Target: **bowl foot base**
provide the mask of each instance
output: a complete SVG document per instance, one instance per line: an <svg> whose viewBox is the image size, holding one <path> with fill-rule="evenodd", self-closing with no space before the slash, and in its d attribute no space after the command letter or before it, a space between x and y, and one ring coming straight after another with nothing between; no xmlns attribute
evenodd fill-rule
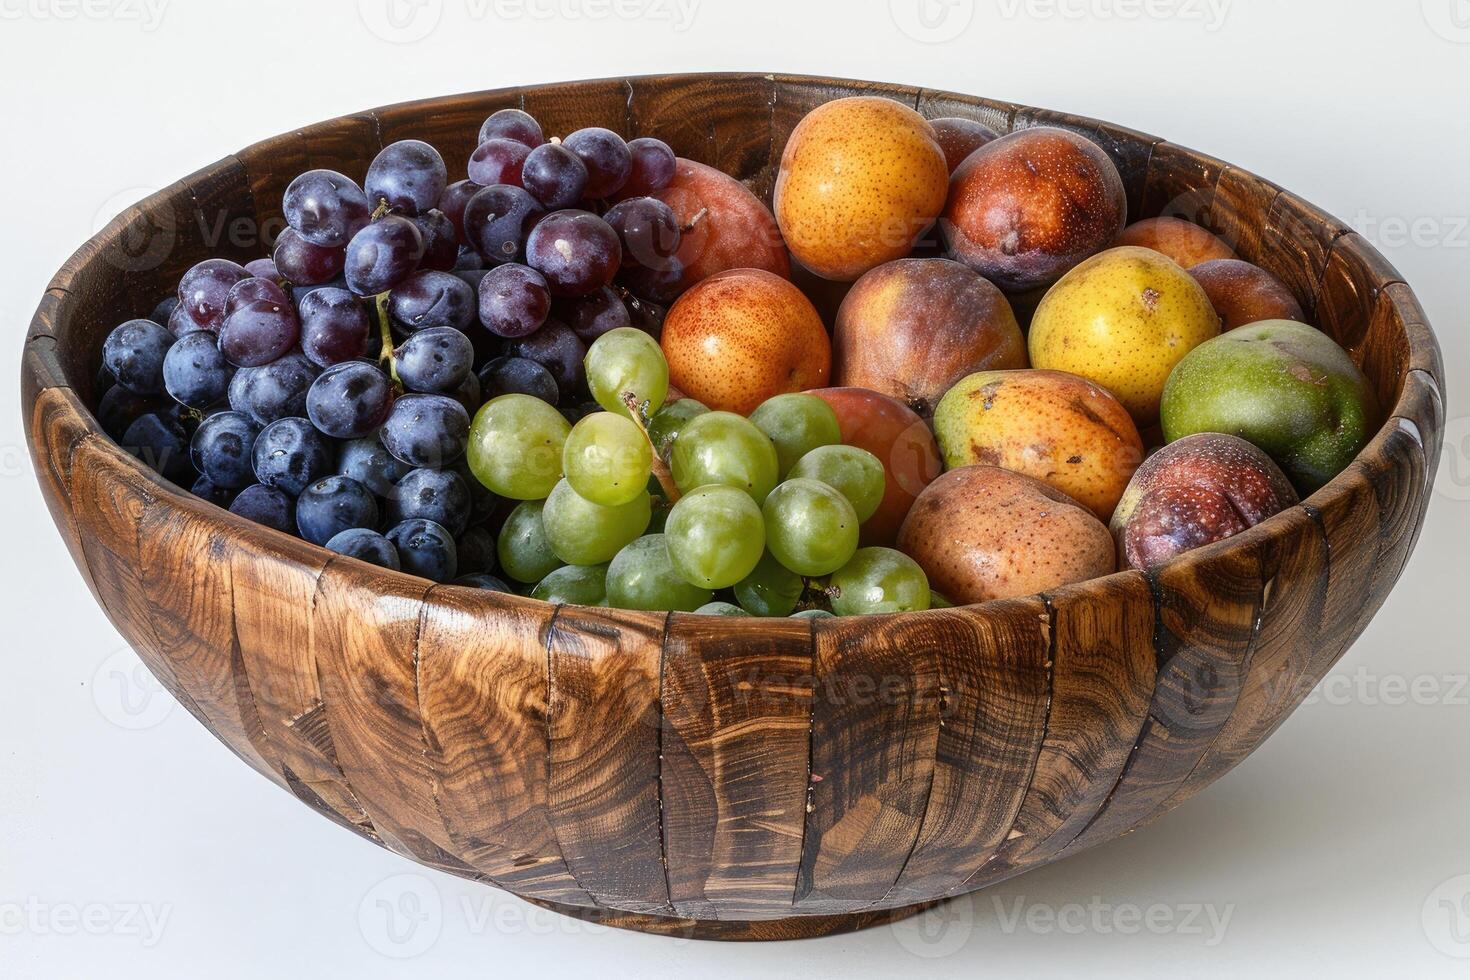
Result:
<svg viewBox="0 0 1470 980"><path fill-rule="evenodd" d="M905 919L938 903L928 902L898 908L842 914L794 916L781 919L746 921L700 920L573 906L522 896L525 901L561 914L599 925L679 938L720 941L775 941L808 938L844 933L882 925Z"/></svg>

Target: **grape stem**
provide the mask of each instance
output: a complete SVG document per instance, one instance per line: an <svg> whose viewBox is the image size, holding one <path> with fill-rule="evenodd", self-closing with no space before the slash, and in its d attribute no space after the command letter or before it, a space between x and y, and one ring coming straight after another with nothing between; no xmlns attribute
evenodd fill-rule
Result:
<svg viewBox="0 0 1470 980"><path fill-rule="evenodd" d="M396 368L396 359L389 315L387 309L390 292L386 291L373 296L376 317L378 321L381 343L381 348L378 360L380 364L386 362L392 382L401 390L402 386Z"/></svg>
<svg viewBox="0 0 1470 980"><path fill-rule="evenodd" d="M670 505L680 499L681 495L668 466L664 461L648 433L646 411L648 402L640 402L635 392L627 391L622 393L621 400L626 407L632 420L647 441L652 451L652 473L658 481Z"/></svg>

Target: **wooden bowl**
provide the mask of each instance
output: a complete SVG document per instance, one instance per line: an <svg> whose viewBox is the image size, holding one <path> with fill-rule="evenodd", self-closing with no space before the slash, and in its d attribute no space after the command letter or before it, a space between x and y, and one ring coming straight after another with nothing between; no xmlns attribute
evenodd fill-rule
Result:
<svg viewBox="0 0 1470 980"><path fill-rule="evenodd" d="M333 120L257 144L183 179L123 213L65 263L43 298L24 347L23 403L35 465L49 509L94 597L172 694L247 764L333 821L404 856L573 915L640 930L729 939L804 937L884 922L1128 833L1179 804L1237 764L1275 729L1360 634L1397 579L1417 539L1442 438L1444 367L1415 294L1363 238L1293 194L1216 158L1103 122L952 93L866 82L751 74L614 79L500 90L389 107ZM592 124L666 140L678 153L729 171L768 198L783 144L798 119L820 102L857 93L897 98L928 116L969 115L1002 132L1043 124L1070 127L1099 142L1115 159L1127 185L1131 217L1176 213L1206 225L1291 286L1310 317L1355 356L1388 409L1386 422L1356 461L1309 500L1241 535L1182 556L1149 574L1133 570L1023 599L919 613L820 620L738 619L562 606L431 582L363 564L237 518L169 484L106 438L91 411L102 338L118 321L146 314L191 264L213 255L252 259L281 226L281 194L293 174L330 166L359 179L379 147L407 136L430 140L461 174L482 118L502 106L527 109L553 134Z"/></svg>

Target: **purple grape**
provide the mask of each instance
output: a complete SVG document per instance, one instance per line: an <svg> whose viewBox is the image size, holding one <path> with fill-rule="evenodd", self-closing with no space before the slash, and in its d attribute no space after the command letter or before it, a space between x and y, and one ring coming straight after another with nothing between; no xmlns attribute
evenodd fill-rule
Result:
<svg viewBox="0 0 1470 980"><path fill-rule="evenodd" d="M526 144L506 138L494 138L481 143L471 156L467 168L470 181L483 186L502 184L522 186L522 169L527 157L532 151Z"/></svg>
<svg viewBox="0 0 1470 980"><path fill-rule="evenodd" d="M243 267L229 260L216 258L202 261L185 272L179 283L178 296L181 305L186 308L193 319L205 329L218 330L224 314L224 306L229 290L235 283L249 275Z"/></svg>
<svg viewBox="0 0 1470 980"><path fill-rule="evenodd" d="M457 232L453 224L443 212L437 209L431 209L411 219L419 229L424 241L424 251L419 263L418 269L446 271L453 269L457 262L459 249L457 241Z"/></svg>
<svg viewBox="0 0 1470 980"><path fill-rule="evenodd" d="M331 287L315 289L299 301L301 348L306 357L316 365L325 367L362 357L367 350L371 327L370 319L361 302L347 290Z"/></svg>
<svg viewBox="0 0 1470 980"><path fill-rule="evenodd" d="M676 257L671 257L663 268L658 268L634 264L624 264L618 275L618 282L632 294L642 299L665 305L672 303L685 288L682 262Z"/></svg>
<svg viewBox="0 0 1470 980"><path fill-rule="evenodd" d="M406 331L416 331L425 327L448 325L467 332L472 326L476 315L476 292L458 276L448 272L430 270L416 272L393 288L389 298L388 311L392 322Z"/></svg>
<svg viewBox="0 0 1470 980"><path fill-rule="evenodd" d="M296 502L296 523L300 537L314 544L324 545L341 532L351 529L370 529L378 524L378 506L373 494L362 484L348 477L334 475L321 478L304 488Z"/></svg>
<svg viewBox="0 0 1470 980"><path fill-rule="evenodd" d="M520 184L548 210L567 208L581 201L588 182L588 171L580 158L562 144L548 143L534 148L524 161Z"/></svg>
<svg viewBox="0 0 1470 980"><path fill-rule="evenodd" d="M121 441L123 435L134 420L143 414L167 410L169 403L166 398L155 395L141 395L115 384L106 390L97 405L96 415L104 432L116 441Z"/></svg>
<svg viewBox="0 0 1470 980"><path fill-rule="evenodd" d="M631 160L630 174L622 189L623 195L647 195L663 189L671 183L676 173L677 159L671 148L663 141L650 137L640 137L627 142Z"/></svg>
<svg viewBox="0 0 1470 980"><path fill-rule="evenodd" d="M193 318L187 307L182 304L176 304L170 314L167 327L174 336L181 338L189 333L202 331L210 332L212 337L216 331L211 331Z"/></svg>
<svg viewBox="0 0 1470 980"><path fill-rule="evenodd" d="M473 248L466 246L461 246L459 250L454 268L450 271L458 272L473 271L482 271L486 268L482 257Z"/></svg>
<svg viewBox="0 0 1470 980"><path fill-rule="evenodd" d="M349 290L360 296L370 296L392 289L415 271L424 251L424 240L416 224L401 216L387 215L372 223L358 233L347 246L344 272Z"/></svg>
<svg viewBox="0 0 1470 980"><path fill-rule="evenodd" d="M380 440L394 457L411 466L437 468L448 465L461 456L467 444L470 418L464 407L453 399L443 395L411 393L397 399L380 431Z"/></svg>
<svg viewBox="0 0 1470 980"><path fill-rule="evenodd" d="M368 168L364 188L371 203L384 202L392 209L411 215L417 215L435 206L446 187L447 171L442 157L431 145L419 140L401 140L382 148Z"/></svg>
<svg viewBox="0 0 1470 980"><path fill-rule="evenodd" d="M328 444L307 419L287 417L273 422L260 431L253 448L253 467L257 479L261 484L278 489L297 497L306 486L330 472L330 450Z"/></svg>
<svg viewBox="0 0 1470 980"><path fill-rule="evenodd" d="M515 393L529 395L555 405L559 401L560 391L556 379L546 367L528 358L520 357L497 357L486 363L478 375L482 397L486 402L501 395Z"/></svg>
<svg viewBox="0 0 1470 980"><path fill-rule="evenodd" d="M495 576L484 573L468 573L453 580L454 585L494 592L509 593L513 594L513 590L503 581Z"/></svg>
<svg viewBox="0 0 1470 980"><path fill-rule="evenodd" d="M251 277L268 279L274 281L281 277L272 257L264 257L252 260L244 264L244 267Z"/></svg>
<svg viewBox="0 0 1470 980"><path fill-rule="evenodd" d="M409 391L445 394L451 394L470 373L474 359L474 348L468 337L457 328L446 326L426 328L413 334L399 346L395 354L398 378Z"/></svg>
<svg viewBox="0 0 1470 980"><path fill-rule="evenodd" d="M478 289L478 311L480 323L492 334L506 338L522 337L539 328L545 321L550 309L550 292L545 277L524 264L508 263L496 267L485 274L480 281Z"/></svg>
<svg viewBox="0 0 1470 980"><path fill-rule="evenodd" d="M496 567L497 555L497 546L495 534L483 526L475 526L463 531L456 539L456 549L460 574L479 573L489 573Z"/></svg>
<svg viewBox="0 0 1470 980"><path fill-rule="evenodd" d="M483 187L471 180L461 180L448 184L437 205L438 209L444 213L454 227L458 244L463 247L470 246L470 239L465 235L464 217L466 204Z"/></svg>
<svg viewBox="0 0 1470 980"><path fill-rule="evenodd" d="M263 426L283 418L304 416L306 412L306 394L320 370L299 352L293 350L279 359L263 366L237 370L229 386L228 397L230 409L243 412Z"/></svg>
<svg viewBox="0 0 1470 980"><path fill-rule="evenodd" d="M604 287L585 296L557 300L553 307L553 314L556 319L568 325L583 343L589 345L600 336L614 329L631 326L630 314L619 293L611 287Z"/></svg>
<svg viewBox="0 0 1470 980"><path fill-rule="evenodd" d="M253 468L253 448L261 427L245 414L233 411L226 411L211 415L200 423L190 442L190 459L196 471L218 488L237 489L253 484L256 479Z"/></svg>
<svg viewBox="0 0 1470 980"><path fill-rule="evenodd" d="M289 304L291 300L279 284L272 280L252 276L241 280L232 286L227 296L224 312L224 319L228 320L229 316L239 308L252 301L266 301L278 304Z"/></svg>
<svg viewBox="0 0 1470 980"><path fill-rule="evenodd" d="M142 414L128 426L121 443L121 447L161 475L175 483L183 485L191 480L192 472L188 449L189 437L184 427L174 418L163 412Z"/></svg>
<svg viewBox="0 0 1470 980"><path fill-rule="evenodd" d="M404 476L387 497L384 518L388 524L397 524L407 520L417 518L434 521L456 535L463 532L468 523L471 506L470 491L463 478L452 470L414 469Z"/></svg>
<svg viewBox="0 0 1470 980"><path fill-rule="evenodd" d="M355 439L365 436L378 428L387 417L393 401L392 386L387 376L373 364L362 361L350 361L331 366L322 372L310 386L306 399L306 412L313 425L326 435L342 439Z"/></svg>
<svg viewBox="0 0 1470 980"><path fill-rule="evenodd" d="M269 300L251 300L233 311L223 324L219 334L219 348L229 362L239 367L257 367L276 360L295 347L300 335L299 324L294 307L284 298L280 302Z"/></svg>
<svg viewBox="0 0 1470 980"><path fill-rule="evenodd" d="M137 394L159 394L165 391L164 366L166 355L177 339L169 330L148 319L134 319L122 323L109 333L103 344L102 363L117 384Z"/></svg>
<svg viewBox="0 0 1470 980"><path fill-rule="evenodd" d="M535 361L545 367L556 381L562 397L567 398L579 391L585 384L584 359L586 355L586 346L569 327L553 319L548 321L535 332L517 341L510 346L508 353Z"/></svg>
<svg viewBox="0 0 1470 980"><path fill-rule="evenodd" d="M497 111L487 118L480 129L478 141L481 145L493 138L506 138L520 142L529 147L534 148L546 142L543 132L538 122L530 115L521 110L508 108Z"/></svg>
<svg viewBox="0 0 1470 980"><path fill-rule="evenodd" d="M615 205L604 215L604 219L618 235L622 250L622 267L625 271L631 264L657 270L668 270L677 264L676 254L681 243L681 232L678 220L672 209L662 201L649 197L638 197L624 200Z"/></svg>
<svg viewBox="0 0 1470 980"><path fill-rule="evenodd" d="M464 407L469 415L473 417L482 403L479 380L474 371L469 371L457 387L448 394Z"/></svg>
<svg viewBox="0 0 1470 980"><path fill-rule="evenodd" d="M437 582L449 581L455 577L457 570L457 556L453 537L446 528L432 521L416 518L401 522L387 531L387 536L398 551L402 570Z"/></svg>
<svg viewBox="0 0 1470 980"><path fill-rule="evenodd" d="M237 491L231 488L217 486L205 476L199 476L194 482L190 489L192 494L221 508L228 508L235 498Z"/></svg>
<svg viewBox="0 0 1470 980"><path fill-rule="evenodd" d="M228 507L231 512L254 522L288 534L296 534L294 510L296 501L280 489L257 484L242 489Z"/></svg>
<svg viewBox="0 0 1470 980"><path fill-rule="evenodd" d="M617 134L605 128L589 127L574 131L563 140L563 145L574 153L583 163L588 175L584 194L590 198L606 198L618 193L624 186L631 172L632 160L628 144Z"/></svg>
<svg viewBox="0 0 1470 980"><path fill-rule="evenodd" d="M167 352L163 364L164 385L169 395L182 405L198 410L204 410L225 399L234 370L221 352L214 336L206 331L196 331L181 337Z"/></svg>
<svg viewBox="0 0 1470 980"><path fill-rule="evenodd" d="M317 246L341 249L371 218L372 206L367 196L354 180L336 171L325 169L313 169L298 175L287 187L282 204L283 213L288 224L308 242Z"/></svg>
<svg viewBox="0 0 1470 980"><path fill-rule="evenodd" d="M272 259L282 277L291 283L312 285L329 282L343 272L346 255L342 247L317 246L307 241L295 229L288 227L277 237Z"/></svg>
<svg viewBox="0 0 1470 980"><path fill-rule="evenodd" d="M338 460L338 473L352 478L365 485L378 496L387 496L391 494L394 484L411 469L390 455L375 434L345 442L341 447Z"/></svg>
<svg viewBox="0 0 1470 980"><path fill-rule="evenodd" d="M533 228L526 242L526 262L546 278L553 294L561 296L585 295L612 283L621 263L622 255L617 233L603 220L590 212L575 210L563 210L549 215Z"/></svg>
<svg viewBox="0 0 1470 980"><path fill-rule="evenodd" d="M174 313L180 306L177 295L171 295L163 298L154 308L147 318L162 326L169 326Z"/></svg>
<svg viewBox="0 0 1470 980"><path fill-rule="evenodd" d="M467 203L464 214L464 229L470 244L489 263L515 262L522 254L527 237L535 225L547 213L525 189L509 185L495 185L480 189Z"/></svg>
<svg viewBox="0 0 1470 980"><path fill-rule="evenodd" d="M376 531L365 528L349 528L338 533L325 543L326 548L337 553L395 571L401 569L397 550L387 537Z"/></svg>

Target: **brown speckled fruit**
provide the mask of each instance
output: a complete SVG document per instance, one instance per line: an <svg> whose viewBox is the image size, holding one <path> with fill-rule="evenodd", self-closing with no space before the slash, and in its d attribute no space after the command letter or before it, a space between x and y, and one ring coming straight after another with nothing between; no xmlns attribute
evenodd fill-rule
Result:
<svg viewBox="0 0 1470 980"><path fill-rule="evenodd" d="M939 223L952 258L964 263L1007 292L1019 292L1050 283L1084 259L1111 244L1125 225L1127 206L1123 182L1113 162L1099 146L1070 131L1049 127L1036 127L1009 134L983 146L964 160L951 177L949 199Z"/></svg>
<svg viewBox="0 0 1470 980"><path fill-rule="evenodd" d="M1227 331L1248 324L1264 320L1283 319L1304 322L1305 316L1301 306L1285 284L1265 269L1239 259L1219 259L1201 263L1188 270L1193 278L1201 285Z"/></svg>
<svg viewBox="0 0 1470 980"><path fill-rule="evenodd" d="M1031 321L1028 343L1032 366L1078 374L1103 386L1121 401L1142 429L1158 421L1161 392L1172 369L1191 349L1219 334L1219 320L1202 288L1186 271L1161 253L1139 247L1122 246L1100 253L1074 268L1047 292Z"/></svg>
<svg viewBox="0 0 1470 980"><path fill-rule="evenodd" d="M842 443L870 451L884 464L886 484L885 495L877 510L860 528L860 544L893 546L902 523L918 494L941 473L942 468L937 445L928 424L910 409L896 399L864 388L836 387L809 391L830 405L837 416Z"/></svg>
<svg viewBox="0 0 1470 980"><path fill-rule="evenodd" d="M1163 216L1139 221L1126 227L1116 241L1118 245L1130 245L1149 248L1164 254L1186 269L1211 260L1235 258L1235 252L1227 243L1203 227L1177 217Z"/></svg>
<svg viewBox="0 0 1470 980"><path fill-rule="evenodd" d="M793 130L783 150L774 190L774 213L791 254L806 268L827 279L851 281L881 263L907 255L920 235L931 226L944 205L949 172L930 123L908 106L886 98L862 96L833 100L810 111Z"/></svg>
<svg viewBox="0 0 1470 980"><path fill-rule="evenodd" d="M943 117L930 120L940 147L944 153L948 170L952 173L969 154L980 147L998 138L999 134L987 126L974 120L962 117Z"/></svg>
<svg viewBox="0 0 1470 980"><path fill-rule="evenodd" d="M669 365L670 382L685 394L712 409L747 415L765 400L776 395L824 385L830 376L831 344L818 312L795 285L775 274L759 269L736 269L712 275L684 293L669 310L662 329L661 345Z"/></svg>
<svg viewBox="0 0 1470 980"><path fill-rule="evenodd" d="M652 195L670 207L683 230L677 254L684 271L673 292L681 292L714 274L736 268L759 268L790 279L790 264L785 245L770 210L745 185L717 169L694 161L678 158L674 179L664 188Z"/></svg>
<svg viewBox="0 0 1470 980"><path fill-rule="evenodd" d="M1037 478L1083 504L1102 520L1107 521L1144 454L1143 442L1127 410L1110 393L1084 378L1056 370L981 371L962 380L945 395L934 417L935 430L946 467L952 469L975 464L995 465Z"/></svg>
<svg viewBox="0 0 1470 980"><path fill-rule="evenodd" d="M1240 532L1298 502L1297 495L1284 474L1266 454L1245 440L1222 433L1201 433L1178 440L1155 453L1138 469L1110 521L1122 567L1146 568L1187 551Z"/></svg>
<svg viewBox="0 0 1470 980"><path fill-rule="evenodd" d="M1115 568L1114 544L1107 528L1090 511L1062 493L1033 478L996 467L979 465L948 471L928 486L915 502L899 533L898 546L922 566L932 586L956 605L1031 594L1062 585L1111 574Z"/></svg>
<svg viewBox="0 0 1470 980"><path fill-rule="evenodd" d="M897 398L923 417L931 416L940 398L960 379L975 371L1026 367L1025 343L1009 302L998 289L969 268L947 259L903 259L883 264L863 275L853 286L838 311L833 336L836 381L840 385L868 388Z"/></svg>

